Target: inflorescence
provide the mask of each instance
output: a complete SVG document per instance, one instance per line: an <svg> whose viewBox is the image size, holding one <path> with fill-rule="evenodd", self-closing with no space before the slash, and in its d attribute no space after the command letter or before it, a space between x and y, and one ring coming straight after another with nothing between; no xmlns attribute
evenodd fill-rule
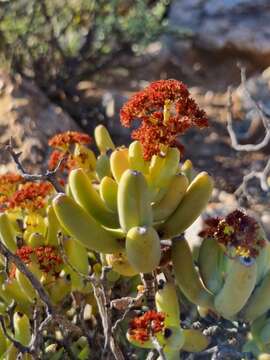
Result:
<svg viewBox="0 0 270 360"><path fill-rule="evenodd" d="M132 132L132 138L138 140L142 143L145 160L149 160L154 154L159 154L163 151L164 147L173 146L177 146L177 136L182 134L193 126L203 128L208 126L208 120L205 112L201 110L191 97L187 88L182 82L175 80L161 80L152 83L143 90L135 94L122 108L120 112L120 117L122 125L130 128L134 120L138 119L140 123L139 127Z"/></svg>
<svg viewBox="0 0 270 360"><path fill-rule="evenodd" d="M233 251L238 256L250 257L254 258L258 256L261 248L263 248L266 244L265 238L259 225L256 220L249 216L241 210L235 210L224 218L210 218L204 221L206 226L199 234L202 237L211 237L217 240L219 244L225 247L226 251L229 255Z"/></svg>

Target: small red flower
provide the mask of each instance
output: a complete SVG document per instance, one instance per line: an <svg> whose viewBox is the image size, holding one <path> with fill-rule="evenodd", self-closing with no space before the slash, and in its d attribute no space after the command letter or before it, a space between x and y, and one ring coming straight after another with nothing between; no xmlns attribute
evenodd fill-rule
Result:
<svg viewBox="0 0 270 360"><path fill-rule="evenodd" d="M0 175L0 186L7 184L16 184L20 183L23 179L21 175L20 174L8 172L8 173Z"/></svg>
<svg viewBox="0 0 270 360"><path fill-rule="evenodd" d="M18 188L19 184L24 182L24 180L20 174L10 172L2 175L0 175L0 212L5 211L8 206L9 198Z"/></svg>
<svg viewBox="0 0 270 360"><path fill-rule="evenodd" d="M48 169L52 171L58 166L61 160L61 164L59 170L60 175L58 180L61 184L65 184L67 176L72 169L80 167L87 162L88 158L87 153L79 152L74 155L71 146L76 144L81 145L85 144L89 144L92 140L90 136L86 134L72 131L67 132L55 135L49 142L49 145L58 148L50 154L48 162Z"/></svg>
<svg viewBox="0 0 270 360"><path fill-rule="evenodd" d="M24 246L16 251L16 255L27 265L33 263L31 262L37 263L41 271L47 274L49 273L54 276L58 277L61 271L61 265L63 264L63 260L59 255L56 248L52 246L41 246L34 248L28 246ZM15 274L16 267L14 266L11 271L10 276L14 276Z"/></svg>
<svg viewBox="0 0 270 360"><path fill-rule="evenodd" d="M70 146L76 144L87 144L91 143L92 139L88 134L82 133L75 131L68 131L66 132L60 133L54 136L50 139L48 143L49 145L50 146L55 148L66 149Z"/></svg>
<svg viewBox="0 0 270 360"><path fill-rule="evenodd" d="M130 338L140 342L145 342L149 340L152 336L164 330L165 324L164 326L165 314L158 312L154 310L149 310L141 316L135 318L130 322L128 331Z"/></svg>
<svg viewBox="0 0 270 360"><path fill-rule="evenodd" d="M52 171L56 169L60 162L61 160L61 164L58 171L58 175L57 180L60 184L60 185L65 186L67 179L67 177L71 170L78 167L77 162L75 158L72 154L67 151L54 150L51 154L48 161L48 169Z"/></svg>
<svg viewBox="0 0 270 360"><path fill-rule="evenodd" d="M201 128L208 126L208 121L205 112L199 108L195 101L191 98L186 86L182 82L172 79L170 80L162 80L154 82L143 90L135 94L131 98L122 108L120 112L120 119L123 126L128 127L132 125L133 121L137 119L141 122L139 128L132 132L132 138L141 142L143 146L144 157L147 161L155 154L159 154L163 146L177 146L177 136L183 133L193 126Z"/></svg>
<svg viewBox="0 0 270 360"><path fill-rule="evenodd" d="M235 210L224 218L211 218L206 220L205 223L206 227L199 233L199 236L204 237L211 237L217 240L221 245L225 247L228 254L233 248L236 255L239 256L255 258L259 255L260 249L266 245L266 240L263 232L257 221L240 210Z"/></svg>
<svg viewBox="0 0 270 360"><path fill-rule="evenodd" d="M27 182L20 187L10 198L8 203L9 203L8 207L12 209L13 208L17 208L26 209L32 211L42 208L46 205L47 197L53 193L53 186L48 182L35 183L31 182Z"/></svg>
<svg viewBox="0 0 270 360"><path fill-rule="evenodd" d="M61 151L57 150L54 150L50 155L48 162L48 169L52 171L58 166L61 160L65 157L65 153ZM63 160L60 167L60 170L63 171L65 170L65 166L66 160Z"/></svg>
<svg viewBox="0 0 270 360"><path fill-rule="evenodd" d="M5 173L7 174L0 175L0 194L3 195L11 195L16 189L19 184L23 182L23 180L22 176L16 173Z"/></svg>

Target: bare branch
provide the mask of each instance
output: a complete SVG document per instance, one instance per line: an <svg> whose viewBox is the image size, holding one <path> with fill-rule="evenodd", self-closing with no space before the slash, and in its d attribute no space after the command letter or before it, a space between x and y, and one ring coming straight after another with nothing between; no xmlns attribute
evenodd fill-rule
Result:
<svg viewBox="0 0 270 360"><path fill-rule="evenodd" d="M102 273L100 277L95 274L90 275L86 275L82 273L77 269L69 262L68 258L65 253L63 245L64 238L63 234L59 233L58 236L61 251L64 261L71 267L73 271L92 284L95 298L97 303L98 308L101 319L104 335L105 340L104 341L103 356L105 356L109 347L114 356L116 360L124 360L124 357L113 335L112 328L111 319L112 317L110 305L109 298L106 291L107 287L106 282L106 272L108 271L109 267L104 266L102 269Z"/></svg>
<svg viewBox="0 0 270 360"><path fill-rule="evenodd" d="M147 356L146 360L152 360L156 359L156 355L154 350L151 351L150 350Z"/></svg>
<svg viewBox="0 0 270 360"><path fill-rule="evenodd" d="M1 241L0 244L0 253L7 259L12 263L14 263L19 270L26 276L38 294L41 300L45 305L46 309L47 314L51 314L54 312L54 308L48 295L42 284L39 281L33 274L19 257L11 252Z"/></svg>
<svg viewBox="0 0 270 360"><path fill-rule="evenodd" d="M114 324L112 328L112 332L115 333L118 327L122 321L124 321L134 306L131 302L130 304L126 310L124 312L120 318L118 319L117 320Z"/></svg>
<svg viewBox="0 0 270 360"><path fill-rule="evenodd" d="M30 348L27 346L25 346L15 339L10 336L6 328L4 318L1 314L0 317L0 323L4 334L7 339L22 353L28 353L30 352Z"/></svg>
<svg viewBox="0 0 270 360"><path fill-rule="evenodd" d="M270 158L269 158L266 164L266 165L262 171L252 171L250 172L244 176L242 182L239 187L235 190L235 195L239 196L243 193L248 199L249 197L248 188L248 184L250 180L256 178L259 180L262 190L267 192L269 189L268 178L270 175Z"/></svg>
<svg viewBox="0 0 270 360"><path fill-rule="evenodd" d="M0 147L0 151L3 151L8 152L15 163L18 170L21 174L24 179L28 181L49 181L54 187L56 191L61 192L64 190L57 180L56 176L63 162L64 160L65 162L65 157L61 158L55 169L51 170L47 170L44 174L31 174L27 173L27 172L20 161L21 152L16 152L12 144L12 140L11 138L9 144L6 145L1 148Z"/></svg>
<svg viewBox="0 0 270 360"><path fill-rule="evenodd" d="M158 340L155 336L151 336L151 340L153 344L159 355L160 360L167 360L167 359L164 352L163 348L160 344Z"/></svg>
<svg viewBox="0 0 270 360"><path fill-rule="evenodd" d="M259 114L265 128L265 135L261 142L257 144L241 144L238 142L236 134L233 128L233 124L232 103L232 90L230 86L228 89L227 117L227 129L230 136L231 142L232 147L236 150L239 151L256 151L260 150L266 146L270 141L270 130L267 119L266 118L260 106L253 99L253 103L257 105L256 106L255 108Z"/></svg>
<svg viewBox="0 0 270 360"><path fill-rule="evenodd" d="M142 283L144 287L144 293L147 299L148 303L150 307L154 307L155 300L155 296L156 288L155 278L152 273L142 273L140 274L142 282Z"/></svg>
<svg viewBox="0 0 270 360"><path fill-rule="evenodd" d="M42 309L40 306L36 305L34 310L33 319L33 332L30 344L29 345L31 355L36 354L38 358L39 354L40 348L44 339L43 338L43 332L47 326L52 320L52 314L47 313L45 318L42 322Z"/></svg>
<svg viewBox="0 0 270 360"><path fill-rule="evenodd" d="M124 311L129 307L133 309L133 308L137 308L142 306L143 304L143 299L145 296L145 291L141 291L143 292L139 292L137 296L134 298L129 296L111 300L110 304L112 308L120 311Z"/></svg>
<svg viewBox="0 0 270 360"><path fill-rule="evenodd" d="M231 141L232 146L235 150L240 151L257 151L262 149L270 143L270 114L268 110L264 108L261 104L256 101L248 90L246 82L246 75L245 68L239 65L241 73L241 84L244 90L246 95L250 101L253 107L258 114L261 120L265 130L265 135L263 139L257 144L239 144L236 134L233 128L232 98L232 90L230 86L228 89L227 117L227 128ZM234 194L238 196L245 195L249 200L250 196L248 190L249 181L255 178L259 180L262 191L268 191L269 187L268 178L270 174L270 157L266 163L265 167L260 171L251 171L243 177L242 182L236 190Z"/></svg>
<svg viewBox="0 0 270 360"><path fill-rule="evenodd" d="M16 308L17 304L15 300L13 300L9 305L6 310L6 312L9 317L10 323L9 322L9 327L12 333L13 332L14 334L14 323L13 318Z"/></svg>

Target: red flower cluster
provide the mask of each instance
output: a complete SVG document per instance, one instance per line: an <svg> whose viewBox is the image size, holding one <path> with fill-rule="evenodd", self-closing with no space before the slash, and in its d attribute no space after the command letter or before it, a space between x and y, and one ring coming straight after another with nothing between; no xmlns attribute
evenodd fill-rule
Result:
<svg viewBox="0 0 270 360"><path fill-rule="evenodd" d="M141 316L135 318L130 322L129 326L129 330L128 332L130 337L136 341L144 342L148 341L151 337L151 335L154 335L160 332L164 329L165 314L158 312L154 310L149 310Z"/></svg>
<svg viewBox="0 0 270 360"><path fill-rule="evenodd" d="M46 205L46 199L53 191L53 186L48 182L35 183L31 182L26 182L28 183L23 184L20 189L19 189L10 197L9 202L9 208L17 208L26 209L32 211L42 208Z"/></svg>
<svg viewBox="0 0 270 360"><path fill-rule="evenodd" d="M16 173L5 173L7 174L0 175L0 211L4 211L8 205L8 200L11 195L17 190L19 184L23 182L23 180L22 176Z"/></svg>
<svg viewBox="0 0 270 360"><path fill-rule="evenodd" d="M51 154L49 158L48 165L48 169L52 171L58 166L60 161L62 160L60 167L60 171L63 172L67 171L68 172L75 166L76 162L72 155L66 152L62 152L58 150L54 150Z"/></svg>
<svg viewBox="0 0 270 360"><path fill-rule="evenodd" d="M68 131L66 132L60 133L54 136L50 139L48 143L49 145L50 146L55 148L66 149L70 146L76 144L87 144L91 143L92 139L88 134L82 133L75 131Z"/></svg>
<svg viewBox="0 0 270 360"><path fill-rule="evenodd" d="M207 227L200 232L199 236L204 237L211 237L217 240L220 244L224 246L228 252L232 249L234 249L237 256L241 256L254 258L258 256L261 248L263 248L266 244L266 240L263 232L260 226L256 221L256 220L239 210L235 210L224 218L210 218L205 221L206 226Z"/></svg>
<svg viewBox="0 0 270 360"><path fill-rule="evenodd" d="M2 193L2 186L8 185L12 185L20 183L23 179L21 175L20 174L8 172L8 173L1 175L0 176L0 190Z"/></svg>
<svg viewBox="0 0 270 360"><path fill-rule="evenodd" d="M65 153L62 152L58 150L54 150L50 155L48 162L48 169L52 171L56 168L61 160L65 157ZM60 169L62 171L64 171L65 167L65 160L63 160L61 164Z"/></svg>
<svg viewBox="0 0 270 360"><path fill-rule="evenodd" d="M122 125L126 127L130 127L133 121L137 119L141 122L139 128L132 132L132 138L141 142L143 146L144 157L147 161L155 154L159 154L163 147L172 146L177 146L176 139L178 135L182 134L192 126L196 126L200 128L207 127L208 123L207 117L204 111L202 111L191 97L187 88L182 82L172 79L170 80L162 80L151 83L148 87L132 96L130 100L123 106L120 112L120 117Z"/></svg>
<svg viewBox="0 0 270 360"><path fill-rule="evenodd" d="M34 248L28 246L24 246L16 251L16 255L26 264L29 264L33 262L37 263L41 271L48 274L49 273L54 276L58 277L61 270L60 267L63 263L62 258L58 254L55 247L49 246L41 246ZM11 273L15 274L15 268Z"/></svg>
<svg viewBox="0 0 270 360"><path fill-rule="evenodd" d="M92 142L92 138L88 134L72 131L68 131L56 135L49 140L49 145L57 149L52 152L49 159L48 164L48 170L54 170L58 166L59 162L63 159L60 168L61 176L57 179L63 186L65 183L66 177L70 171L78 166L78 161L79 159L82 163L87 160L87 155L82 153L76 155L76 157L72 154L72 150L71 146L76 145L74 144L84 145L88 144Z"/></svg>
<svg viewBox="0 0 270 360"><path fill-rule="evenodd" d="M9 195L16 190L17 187L23 180L22 176L16 173L5 173L7 174L0 175L0 194L3 195Z"/></svg>

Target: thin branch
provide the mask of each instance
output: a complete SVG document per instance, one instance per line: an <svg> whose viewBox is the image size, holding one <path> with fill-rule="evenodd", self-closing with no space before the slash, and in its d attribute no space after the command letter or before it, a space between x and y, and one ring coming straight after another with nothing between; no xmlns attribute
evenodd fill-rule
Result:
<svg viewBox="0 0 270 360"><path fill-rule="evenodd" d="M241 73L241 84L243 88L246 95L250 101L253 107L257 112L261 120L265 130L265 135L263 139L257 144L239 144L236 134L233 128L232 96L232 90L230 86L228 89L227 117L227 129L231 140L231 144L234 149L238 151L256 151L260 150L270 143L270 115L268 110L264 108L261 104L256 101L248 90L246 82L246 73L245 68L239 65ZM262 191L269 191L269 180L268 180L270 173L270 157L266 163L265 167L260 171L251 171L243 177L242 183L239 186L235 191L235 195L238 196L245 195L248 200L250 197L248 190L249 181L255 178L259 180Z"/></svg>
<svg viewBox="0 0 270 360"><path fill-rule="evenodd" d="M260 150L266 146L267 146L270 141L270 129L268 125L268 121L267 121L265 116L261 109L261 107L253 100L256 105L256 109L259 114L265 128L265 135L261 142L257 144L241 144L239 143L235 132L233 128L233 124L232 101L232 89L230 86L228 89L227 116L227 128L231 141L231 147L238 151L256 151Z"/></svg>
<svg viewBox="0 0 270 360"><path fill-rule="evenodd" d="M42 340L43 334L42 332L39 332L39 328L41 321L41 311L40 307L36 305L34 309L33 316L33 331L31 339L30 346L29 344L30 349L38 355L40 349L40 345Z"/></svg>
<svg viewBox="0 0 270 360"><path fill-rule="evenodd" d="M255 178L259 180L262 190L266 192L270 190L269 189L268 179L270 175L270 158L269 158L263 170L261 171L252 171L245 175L243 178L242 182L238 188L234 192L236 196L241 196L239 195L244 194L248 199L250 196L248 192L248 185L249 181Z"/></svg>
<svg viewBox="0 0 270 360"><path fill-rule="evenodd" d="M120 311L124 311L129 307L132 309L136 308L140 308L143 304L143 298L146 296L145 291L141 291L143 292L139 292L137 296L134 298L129 296L111 300L110 304L112 309L115 309Z"/></svg>
<svg viewBox="0 0 270 360"><path fill-rule="evenodd" d="M154 350L153 350L149 351L149 352L147 356L146 360L152 360L156 359L156 355Z"/></svg>
<svg viewBox="0 0 270 360"><path fill-rule="evenodd" d="M39 355L40 348L44 339L43 338L43 332L47 326L52 320L52 314L47 314L44 320L42 322L41 319L41 308L37 305L34 310L33 321L33 332L30 344L29 343L30 352L31 354L35 354Z"/></svg>
<svg viewBox="0 0 270 360"><path fill-rule="evenodd" d="M25 264L18 256L14 254L1 242L0 243L0 253L12 263L14 263L19 270L26 276L38 294L41 300L45 305L46 309L47 314L51 314L54 312L54 308L48 295L42 284L40 282L28 268Z"/></svg>
<svg viewBox="0 0 270 360"><path fill-rule="evenodd" d="M260 116L264 126L266 129L270 129L270 120L269 113L262 104L257 102L248 89L247 84L246 74L246 70L245 67L240 64L238 64L241 74L241 85L242 85L247 97L248 97L253 106L257 111Z"/></svg>
<svg viewBox="0 0 270 360"><path fill-rule="evenodd" d="M36 314L34 318L34 328L32 338L29 346L31 355L35 354L39 355L38 353L40 348L40 344L44 344L44 331L50 322L55 322L58 326L63 335L63 339L60 345L64 347L66 352L71 360L77 360L72 351L69 343L70 333L74 332L73 333L81 337L82 333L80 328L74 324L68 321L65 316L60 315L56 313L52 314L48 314L42 322L40 322L40 317L41 319L39 308L35 312ZM73 353L73 358L72 356Z"/></svg>
<svg viewBox="0 0 270 360"><path fill-rule="evenodd" d="M8 144L0 148L0 151L3 151L8 152L11 157L16 165L16 166L18 170L21 174L24 179L28 181L49 181L54 187L57 192L62 192L63 190L62 186L58 182L56 177L57 173L61 166L64 160L65 161L65 157L61 158L61 159L55 168L55 169L51 170L47 170L44 174L31 174L27 173L20 160L21 152L16 152L14 149L12 142L12 138L11 138Z"/></svg>
<svg viewBox="0 0 270 360"><path fill-rule="evenodd" d="M235 150L242 151L256 151L260 150L266 146L270 141L270 115L268 111L259 103L254 99L247 87L246 78L246 70L242 65L238 65L240 69L241 73L241 84L246 95L250 101L254 109L255 109L259 116L265 129L265 135L263 139L257 144L239 144L237 137L233 129L232 97L232 91L231 87L228 88L228 92L227 115L227 127L231 140L232 146Z"/></svg>
<svg viewBox="0 0 270 360"><path fill-rule="evenodd" d="M5 311L6 313L9 317L10 323L9 322L9 327L11 332L14 333L14 323L13 319L14 315L17 305L16 301L14 300L12 300L12 301L8 306Z"/></svg>
<svg viewBox="0 0 270 360"><path fill-rule="evenodd" d="M22 353L28 353L30 352L30 348L27 346L25 346L15 339L9 335L6 328L4 319L2 315L0 315L0 323L4 334L7 339Z"/></svg>
<svg viewBox="0 0 270 360"><path fill-rule="evenodd" d="M152 273L141 273L140 275L142 283L144 287L144 294L146 297L150 308L154 306L155 299L156 285L155 278Z"/></svg>
<svg viewBox="0 0 270 360"><path fill-rule="evenodd" d="M121 350L118 345L113 335L112 330L111 318L112 318L111 310L108 297L106 291L107 286L106 283L106 272L111 268L104 266L102 269L102 273L100 277L94 274L90 275L86 275L82 273L71 264L66 256L63 244L64 238L63 234L59 233L58 237L60 245L60 250L64 260L71 269L80 276L92 284L95 298L98 308L101 319L104 335L105 340L104 341L103 356L106 356L107 350L109 346L116 360L125 360Z"/></svg>
<svg viewBox="0 0 270 360"><path fill-rule="evenodd" d="M151 341L153 345L157 351L159 355L160 360L167 360L167 359L162 346L160 344L158 340L155 336L152 335L151 337Z"/></svg>
<svg viewBox="0 0 270 360"><path fill-rule="evenodd" d="M134 307L135 306L131 303L126 309L122 315L119 319L117 319L112 328L112 332L115 333L116 333L116 331L121 322L123 322L126 318L130 312Z"/></svg>

